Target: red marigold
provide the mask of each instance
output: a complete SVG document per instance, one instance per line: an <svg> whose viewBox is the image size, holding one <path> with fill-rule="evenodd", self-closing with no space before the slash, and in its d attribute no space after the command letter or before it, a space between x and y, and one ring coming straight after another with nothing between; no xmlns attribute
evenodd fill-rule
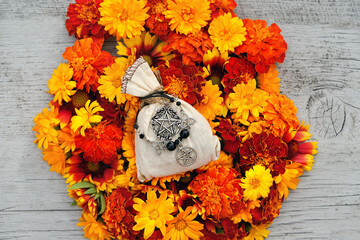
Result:
<svg viewBox="0 0 360 240"><path fill-rule="evenodd" d="M191 33L187 35L178 34L171 32L167 40L169 44L163 47L163 51L167 52L172 51L178 51L182 56L182 62L186 65L195 64L195 62L199 63L203 61L203 56L207 51L212 49L213 45L210 38L208 33L204 30L199 31L194 34Z"/></svg>
<svg viewBox="0 0 360 240"><path fill-rule="evenodd" d="M255 64L257 72L261 74L268 72L270 65L277 62L282 63L285 57L285 53L287 49L287 44L280 33L281 29L274 23L270 26L268 28L265 20L259 20L243 19L244 25L247 31L246 40L243 44L236 48L235 51L238 54L243 53L247 53L248 60Z"/></svg>
<svg viewBox="0 0 360 240"><path fill-rule="evenodd" d="M70 36L75 34L75 37L79 39L94 36L98 38L109 38L110 36L107 31L105 31L104 27L98 24L100 17L100 13L98 9L103 0L76 0L74 5L74 3L69 4L67 15L68 19L66 20L65 25L68 31Z"/></svg>
<svg viewBox="0 0 360 240"><path fill-rule="evenodd" d="M216 219L227 218L231 218L236 212L236 208L238 208L241 203L243 190L240 186L241 180L237 178L239 173L232 169L226 167L218 166L210 168L204 173L200 174L194 178L188 187L189 190L193 192L193 194L197 195L205 208L206 212L206 215L213 215Z"/></svg>
<svg viewBox="0 0 360 240"><path fill-rule="evenodd" d="M125 104L119 105L114 102L110 102L106 99L102 98L99 96L96 98L100 105L100 106L105 110L98 113L103 117L102 121L106 121L113 122L117 127L121 128L124 124L126 115L127 115L127 111L125 109Z"/></svg>
<svg viewBox="0 0 360 240"><path fill-rule="evenodd" d="M98 81L99 77L103 72L104 68L114 63L114 59L111 54L105 51L101 51L103 40L96 40L96 41L91 38L84 38L76 41L73 47L68 47L63 54L63 58L69 61L70 66L73 68L74 72L73 78L77 83L77 89L81 90L85 87L88 93L91 87L92 91L96 92L99 85Z"/></svg>
<svg viewBox="0 0 360 240"><path fill-rule="evenodd" d="M224 92L227 94L233 92L233 87L240 83L248 84L247 83L247 82L255 77L256 73L255 66L250 62L244 58L239 58L231 57L228 62L227 64L226 62L225 68L228 73L222 78L222 83L224 87Z"/></svg>
<svg viewBox="0 0 360 240"><path fill-rule="evenodd" d="M135 224L134 217L134 213L132 196L131 192L124 188L116 188L106 199L106 209L102 216L105 223L109 232L117 239L128 239L130 240L137 239L137 235L139 232L131 230Z"/></svg>
<svg viewBox="0 0 360 240"><path fill-rule="evenodd" d="M210 10L212 11L211 18L212 20L216 18L221 15L223 15L227 13L231 13L234 18L236 15L233 11L236 7L237 5L235 1L233 0L211 0L210 3Z"/></svg>
<svg viewBox="0 0 360 240"><path fill-rule="evenodd" d="M231 122L231 119L227 118L228 119L221 119L219 125L215 129L217 132L221 134L221 136L224 140L224 148L223 146L224 151L229 152L227 153L235 154L238 150L240 146L241 139L238 135L238 130L239 132L240 127L236 125Z"/></svg>
<svg viewBox="0 0 360 240"><path fill-rule="evenodd" d="M174 59L170 61L168 67L164 64L159 67L159 69L165 90L170 94L174 94L178 97L193 105L200 102L203 98L200 94L202 88L202 84L206 80L201 76L202 72L201 68L193 65L186 66L180 61Z"/></svg>
<svg viewBox="0 0 360 240"><path fill-rule="evenodd" d="M169 19L166 19L164 14L163 14L167 9L167 0L148 0L146 7L150 7L148 12L150 16L146 21L146 27L149 28L150 32L153 33L158 36L160 40L165 41L166 41L168 35L170 31L169 24Z"/></svg>
<svg viewBox="0 0 360 240"><path fill-rule="evenodd" d="M75 136L75 144L78 151L76 152L83 152L83 156L86 161L92 162L96 165L101 161L106 164L109 164L114 161L118 159L117 153L117 149L120 149L122 140L123 133L121 129L112 124L109 125L105 122L101 122L101 123L93 127L86 130L85 136L79 135Z"/></svg>

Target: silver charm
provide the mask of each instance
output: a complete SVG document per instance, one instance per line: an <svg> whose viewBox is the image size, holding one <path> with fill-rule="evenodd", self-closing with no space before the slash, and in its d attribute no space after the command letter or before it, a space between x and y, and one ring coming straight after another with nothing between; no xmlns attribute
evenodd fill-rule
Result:
<svg viewBox="0 0 360 240"><path fill-rule="evenodd" d="M177 151L175 156L177 161L181 166L186 167L190 166L191 165L196 161L197 157L197 155L194 149L189 147L180 147Z"/></svg>
<svg viewBox="0 0 360 240"><path fill-rule="evenodd" d="M177 134L180 131L182 122L183 122L172 108L168 106L165 106L158 110L152 118L150 123L153 129L157 136L157 138L163 141L171 140L173 136Z"/></svg>

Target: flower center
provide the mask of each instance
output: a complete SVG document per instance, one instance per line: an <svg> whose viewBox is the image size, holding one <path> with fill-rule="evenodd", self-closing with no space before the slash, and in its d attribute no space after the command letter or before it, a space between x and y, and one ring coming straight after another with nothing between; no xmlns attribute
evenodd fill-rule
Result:
<svg viewBox="0 0 360 240"><path fill-rule="evenodd" d="M181 15L183 20L185 21L189 21L193 19L194 17L194 10L192 6L186 6L181 9Z"/></svg>
<svg viewBox="0 0 360 240"><path fill-rule="evenodd" d="M74 107L79 109L80 108L85 106L86 102L90 99L88 95L85 91L77 90L75 94L72 96L71 97L71 101Z"/></svg>
<svg viewBox="0 0 360 240"><path fill-rule="evenodd" d="M94 5L90 6L82 5L82 6L79 12L79 17L81 20L85 20L90 21L97 18L97 14L96 14L98 10L97 9Z"/></svg>
<svg viewBox="0 0 360 240"><path fill-rule="evenodd" d="M92 172L95 172L99 170L100 166L100 164L95 165L93 162L88 162L87 165L88 170Z"/></svg>
<svg viewBox="0 0 360 240"><path fill-rule="evenodd" d="M158 14L163 14L163 12L167 10L167 8L165 4L163 3L157 3L153 8L153 13Z"/></svg>
<svg viewBox="0 0 360 240"><path fill-rule="evenodd" d="M160 216L158 211L156 210L158 209L154 209L149 212L149 217L151 220L155 220Z"/></svg>
<svg viewBox="0 0 360 240"><path fill-rule="evenodd" d="M85 64L84 57L79 57L81 58L75 58L71 61L71 65L74 69L76 71L83 71L85 68Z"/></svg>
<svg viewBox="0 0 360 240"><path fill-rule="evenodd" d="M257 189L260 185L260 182L258 178L254 178L250 181L252 182L250 183L253 188L253 189Z"/></svg>
<svg viewBox="0 0 360 240"><path fill-rule="evenodd" d="M169 82L170 82L166 88L164 89L167 91L172 94L174 94L179 97L181 96L185 97L187 96L186 92L188 88L188 87L185 83L185 82L179 79L175 76L171 76L173 77L168 77Z"/></svg>
<svg viewBox="0 0 360 240"><path fill-rule="evenodd" d="M143 55L142 57L146 60L149 65L152 66L153 62L152 63L152 58L151 57L147 55Z"/></svg>
<svg viewBox="0 0 360 240"><path fill-rule="evenodd" d="M228 30L224 29L220 31L219 34L223 41L224 40L229 40L231 39L231 35Z"/></svg>
<svg viewBox="0 0 360 240"><path fill-rule="evenodd" d="M112 85L116 88L117 88L121 87L122 83L121 80L122 79L118 77L113 81Z"/></svg>
<svg viewBox="0 0 360 240"><path fill-rule="evenodd" d="M126 9L122 9L117 15L117 16L120 20L121 21L125 21L129 19L129 13Z"/></svg>
<svg viewBox="0 0 360 240"><path fill-rule="evenodd" d="M176 222L175 226L175 230L176 228L179 232L180 231L184 230L187 226L187 224L185 220L181 219L180 220Z"/></svg>
<svg viewBox="0 0 360 240"><path fill-rule="evenodd" d="M209 100L209 97L205 95L202 100L201 102L204 104L208 104Z"/></svg>

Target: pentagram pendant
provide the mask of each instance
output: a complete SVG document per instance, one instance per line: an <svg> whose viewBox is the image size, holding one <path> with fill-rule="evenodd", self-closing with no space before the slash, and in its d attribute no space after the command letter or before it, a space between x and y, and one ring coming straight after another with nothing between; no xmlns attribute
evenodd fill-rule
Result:
<svg viewBox="0 0 360 240"><path fill-rule="evenodd" d="M168 106L164 106L155 113L150 122L153 129L156 134L158 139L162 141L166 141L171 140L173 136L177 134L180 130L182 121L175 111L170 107Z"/></svg>
<svg viewBox="0 0 360 240"><path fill-rule="evenodd" d="M194 149L189 147L180 147L177 151L175 156L177 161L181 166L186 167L190 166L191 165L196 161L197 157L197 155Z"/></svg>

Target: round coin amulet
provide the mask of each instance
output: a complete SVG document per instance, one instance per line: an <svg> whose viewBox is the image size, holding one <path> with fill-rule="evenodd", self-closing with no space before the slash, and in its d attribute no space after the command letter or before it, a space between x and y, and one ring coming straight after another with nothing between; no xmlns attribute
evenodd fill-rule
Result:
<svg viewBox="0 0 360 240"><path fill-rule="evenodd" d="M176 145L173 141L169 141L166 146L169 151L174 151L176 149Z"/></svg>
<svg viewBox="0 0 360 240"><path fill-rule="evenodd" d="M188 137L189 135L189 131L187 129L183 129L182 131L181 129L180 136L183 140L184 139Z"/></svg>

